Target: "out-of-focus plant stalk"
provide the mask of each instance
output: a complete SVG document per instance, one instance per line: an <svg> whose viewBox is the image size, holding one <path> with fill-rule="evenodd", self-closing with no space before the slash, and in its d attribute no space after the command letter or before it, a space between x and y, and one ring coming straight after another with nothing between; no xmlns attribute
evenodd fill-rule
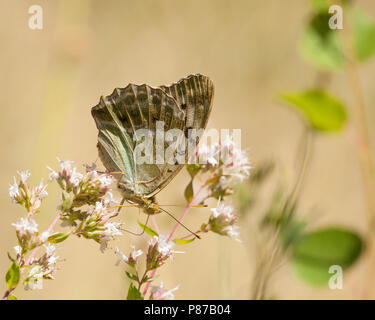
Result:
<svg viewBox="0 0 375 320"><path fill-rule="evenodd" d="M256 268L253 279L252 288L251 299L260 300L269 299L267 292L268 285L271 278L274 273L280 265L283 258L284 253L281 247L280 242L280 237L279 230L275 231L271 231L271 234L266 235L266 237L261 240L256 249L257 251L257 263Z"/></svg>
<svg viewBox="0 0 375 320"><path fill-rule="evenodd" d="M368 229L366 237L367 238L366 245L367 243L366 266L367 270L364 293L364 299L372 299L375 285L375 195L374 166L371 150L371 145L370 136L366 114L366 108L357 66L357 61L354 49L354 44L351 26L347 23L343 31L344 52L346 60L346 71L351 91L355 124L357 133L356 146L360 166L367 216Z"/></svg>

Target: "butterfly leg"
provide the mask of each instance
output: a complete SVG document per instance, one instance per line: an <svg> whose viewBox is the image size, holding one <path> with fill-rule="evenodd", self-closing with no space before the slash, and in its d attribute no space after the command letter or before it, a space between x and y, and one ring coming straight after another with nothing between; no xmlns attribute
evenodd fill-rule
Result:
<svg viewBox="0 0 375 320"><path fill-rule="evenodd" d="M124 203L126 199L127 198L123 197L116 212L115 216L119 215L120 212L123 207Z"/></svg>

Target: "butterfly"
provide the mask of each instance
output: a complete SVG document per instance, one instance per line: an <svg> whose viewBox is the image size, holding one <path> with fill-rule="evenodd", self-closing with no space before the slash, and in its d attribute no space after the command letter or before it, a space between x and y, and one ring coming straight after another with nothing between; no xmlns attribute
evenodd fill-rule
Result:
<svg viewBox="0 0 375 320"><path fill-rule="evenodd" d="M157 121L164 121L164 130L175 129L182 130L186 134L189 129L205 129L212 107L214 91L213 82L206 76L196 73L168 86L152 87L145 84L139 85L129 84L124 88L115 88L113 93L105 97L101 97L99 103L91 109L98 131L98 141L97 146L100 159L109 173L114 173L119 176L118 181L118 187L122 193L122 204L126 201L142 209L147 214L155 214L161 211L155 199L155 195L165 187L182 168L184 164L155 164L137 163L135 155L135 149L138 143L135 136L138 129L148 129L155 134Z"/></svg>

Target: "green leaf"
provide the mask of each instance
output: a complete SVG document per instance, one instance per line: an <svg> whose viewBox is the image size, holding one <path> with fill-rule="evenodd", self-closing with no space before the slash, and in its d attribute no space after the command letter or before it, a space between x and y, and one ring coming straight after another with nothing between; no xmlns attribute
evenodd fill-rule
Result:
<svg viewBox="0 0 375 320"><path fill-rule="evenodd" d="M338 70L344 66L344 58L342 52L342 48L338 32L329 28L329 24L328 23L331 16L328 11L316 13L311 19L305 30L303 32L300 41L300 50L303 57L310 63L319 69L328 70Z"/></svg>
<svg viewBox="0 0 375 320"><path fill-rule="evenodd" d="M291 104L301 111L312 128L321 131L340 131L346 123L347 118L345 109L342 103L322 90L311 90L298 93L280 93L281 100L285 101Z"/></svg>
<svg viewBox="0 0 375 320"><path fill-rule="evenodd" d="M194 238L188 239L174 239L173 242L177 244L184 245L182 244L187 244L193 242L195 240L195 236Z"/></svg>
<svg viewBox="0 0 375 320"><path fill-rule="evenodd" d="M18 300L18 298L17 297L13 295L9 295L7 299L8 300Z"/></svg>
<svg viewBox="0 0 375 320"><path fill-rule="evenodd" d="M353 26L353 30L355 49L358 60L362 62L367 60L372 57L375 53L375 23L374 19L360 9L356 8L352 11Z"/></svg>
<svg viewBox="0 0 375 320"><path fill-rule="evenodd" d="M7 252L8 257L11 262L14 262L15 260L16 259L12 258L9 252Z"/></svg>
<svg viewBox="0 0 375 320"><path fill-rule="evenodd" d="M48 237L48 241L51 243L59 243L65 240L69 237L70 233L71 232L66 232L68 233L57 233L52 235Z"/></svg>
<svg viewBox="0 0 375 320"><path fill-rule="evenodd" d="M150 228L138 221L138 223L143 230L148 234L153 237L153 236L157 236L158 238L158 233L152 229Z"/></svg>
<svg viewBox="0 0 375 320"><path fill-rule="evenodd" d="M138 281L138 279L137 275L131 273L127 271L125 271L126 274L129 279L133 280Z"/></svg>
<svg viewBox="0 0 375 320"><path fill-rule="evenodd" d="M17 261L14 261L9 269L6 274L6 283L9 289L11 289L15 287L18 283L20 280L20 269Z"/></svg>
<svg viewBox="0 0 375 320"><path fill-rule="evenodd" d="M127 298L127 300L144 300L144 299L140 291L131 283L129 287Z"/></svg>
<svg viewBox="0 0 375 320"><path fill-rule="evenodd" d="M185 199L186 199L189 204L192 201L194 194L193 186L192 182L194 181L190 181L190 182L187 186L184 192Z"/></svg>
<svg viewBox="0 0 375 320"><path fill-rule="evenodd" d="M343 229L335 228L328 228L303 235L293 246L292 262L298 275L306 282L314 286L327 285L329 280L332 275L328 272L330 267L334 265L339 265L344 270L351 266L358 258L362 250L363 245L359 236L352 232Z"/></svg>
<svg viewBox="0 0 375 320"><path fill-rule="evenodd" d="M188 172L193 180L193 178L194 178L196 174L200 171L200 166L195 164L188 164L186 167Z"/></svg>
<svg viewBox="0 0 375 320"><path fill-rule="evenodd" d="M72 209L73 203L73 195L65 191L63 191L62 194L63 201L61 205L61 211L64 212L68 212Z"/></svg>
<svg viewBox="0 0 375 320"><path fill-rule="evenodd" d="M328 6L327 0L310 0L311 5L317 10L322 11L328 12L329 4Z"/></svg>

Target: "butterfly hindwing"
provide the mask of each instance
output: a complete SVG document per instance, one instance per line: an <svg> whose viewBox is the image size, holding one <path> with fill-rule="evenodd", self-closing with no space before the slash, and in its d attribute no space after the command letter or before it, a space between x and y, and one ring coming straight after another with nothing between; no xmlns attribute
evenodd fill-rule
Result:
<svg viewBox="0 0 375 320"><path fill-rule="evenodd" d="M169 86L161 86L162 89L168 94L174 97L178 104L185 113L185 129L205 129L211 110L213 101L214 89L212 81L208 77L198 74L196 75L191 75Z"/></svg>

